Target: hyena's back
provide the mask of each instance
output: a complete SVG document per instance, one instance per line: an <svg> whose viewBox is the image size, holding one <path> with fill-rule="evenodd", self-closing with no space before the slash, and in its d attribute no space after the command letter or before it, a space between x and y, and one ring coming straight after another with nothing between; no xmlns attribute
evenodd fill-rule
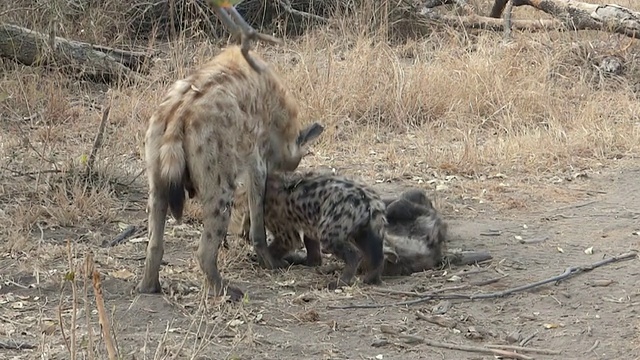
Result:
<svg viewBox="0 0 640 360"><path fill-rule="evenodd" d="M247 158L259 147L267 147L270 134L265 134L270 128L273 133L281 135L283 141L295 139L301 130L301 124L297 119L298 107L294 98L290 96L278 77L269 71L259 75L250 68L237 47L230 47L185 79L177 81L171 88L150 120L146 138L146 156L148 165L155 175L156 180L170 190L170 209L175 218L180 219L185 198L183 188L192 186L190 195L194 196L197 189L191 181L191 177L202 177L202 171L217 171L224 167L232 174L244 169ZM203 168L193 163L199 158L216 161L218 165L210 163ZM231 179L222 179L219 173L214 185L218 186Z"/></svg>

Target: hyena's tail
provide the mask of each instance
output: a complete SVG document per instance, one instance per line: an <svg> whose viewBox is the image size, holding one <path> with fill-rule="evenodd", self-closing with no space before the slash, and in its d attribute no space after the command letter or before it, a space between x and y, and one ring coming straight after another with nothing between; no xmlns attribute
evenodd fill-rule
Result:
<svg viewBox="0 0 640 360"><path fill-rule="evenodd" d="M155 163L157 167L158 184L168 197L168 204L170 212L176 220L180 221L183 211L186 198L185 193L185 186L189 183L184 147L184 119L182 119L182 107L185 95L191 88L191 84L183 79L175 83L169 91L151 121L147 136L147 154Z"/></svg>

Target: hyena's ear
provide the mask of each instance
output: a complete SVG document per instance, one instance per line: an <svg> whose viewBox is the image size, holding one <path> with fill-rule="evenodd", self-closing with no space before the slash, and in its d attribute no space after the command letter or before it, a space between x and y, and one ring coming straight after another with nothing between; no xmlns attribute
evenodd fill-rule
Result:
<svg viewBox="0 0 640 360"><path fill-rule="evenodd" d="M307 145L311 142L316 139L323 133L324 127L315 121L314 123L310 125L301 131L300 131L299 135L297 139L297 144L302 147Z"/></svg>
<svg viewBox="0 0 640 360"><path fill-rule="evenodd" d="M398 255L395 250L391 247L386 245L383 246L383 250L385 261L395 264L398 262Z"/></svg>

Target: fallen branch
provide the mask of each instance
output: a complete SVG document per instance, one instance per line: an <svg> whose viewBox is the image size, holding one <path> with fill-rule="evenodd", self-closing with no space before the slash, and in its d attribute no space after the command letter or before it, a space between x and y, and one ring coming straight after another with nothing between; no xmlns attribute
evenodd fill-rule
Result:
<svg viewBox="0 0 640 360"><path fill-rule="evenodd" d="M0 339L0 349L11 350L15 350L34 349L37 347L36 346L30 343L16 340L14 339Z"/></svg>
<svg viewBox="0 0 640 360"><path fill-rule="evenodd" d="M440 348L485 354L496 355L505 358L524 360L533 360L533 358L529 356L509 351L476 346L462 345L432 341L424 338L413 335L408 335L400 334L399 337L404 339L405 343L413 344L420 343L430 346Z"/></svg>
<svg viewBox="0 0 640 360"><path fill-rule="evenodd" d="M507 22L497 18L478 15L473 12L468 5L461 6L458 1L448 0L428 0L419 7L409 5L405 2L406 7L398 15L398 22L408 22L410 27L421 27L427 29L431 29L434 25L443 24L454 28L471 29L477 29L493 31L505 31L505 25ZM509 21L511 29L531 32L557 30L561 30L565 27L559 21L554 19L524 20L513 19ZM465 14L461 16L453 15L445 15L433 10L437 7L450 4L455 4L461 7ZM501 3L503 0L495 0ZM503 2L506 6L506 0Z"/></svg>
<svg viewBox="0 0 640 360"><path fill-rule="evenodd" d="M495 31L505 31L505 23L503 20L477 15L457 16L443 15L433 12L426 16L426 18L455 28L477 29ZM558 21L551 19L529 20L515 19L511 21L511 28L515 30L533 32L541 31L562 30L564 27Z"/></svg>
<svg viewBox="0 0 640 360"><path fill-rule="evenodd" d="M102 47L105 52L90 44L66 39L61 37L47 35L19 26L7 24L0 24L0 56L14 60L29 66L53 65L58 68L86 75L94 79L106 82L111 82L124 76L138 81L142 78L133 70L139 70L137 64L150 60L154 55L144 55L140 53L129 53L124 50L119 50Z"/></svg>
<svg viewBox="0 0 640 360"><path fill-rule="evenodd" d="M522 6L526 5L531 6L550 15L559 20L563 27L570 30L596 30L607 31L625 35L633 38L640 39L640 12L636 11L614 4L593 4L570 0L512 0L514 6ZM508 0L495 0L490 16L494 18L499 18L504 10Z"/></svg>
<svg viewBox="0 0 640 360"><path fill-rule="evenodd" d="M492 349L499 349L519 351L532 353L536 353L546 355L560 355L561 351L557 350L553 350L537 348L532 348L528 347L511 345L487 344L485 347Z"/></svg>
<svg viewBox="0 0 640 360"><path fill-rule="evenodd" d="M491 293L469 294L441 294L434 292L425 294L419 298L414 300L393 303L383 304L349 305L345 306L328 306L327 309L380 308L394 306L406 306L413 305L436 299L443 300L450 300L454 299L461 300L475 300L499 298L508 296L517 293L533 289L549 283L562 281L584 272L590 271L596 268L613 263L638 257L636 252L629 252L593 263L588 265L568 267L562 274L546 279L501 291Z"/></svg>
<svg viewBox="0 0 640 360"><path fill-rule="evenodd" d="M310 19L324 23L328 23L329 19L323 17L318 15L309 13L294 9L291 4L290 0L277 0L280 6L288 13L292 15L298 16L303 18Z"/></svg>
<svg viewBox="0 0 640 360"><path fill-rule="evenodd" d="M457 253L446 253L442 262L459 266L470 265L487 261L492 259L492 255L488 252L476 251L464 251Z"/></svg>
<svg viewBox="0 0 640 360"><path fill-rule="evenodd" d="M138 228L134 225L130 225L126 228L111 241L109 242L105 240L105 241L102 246L107 246L112 247L116 246L122 243L129 238L134 235L137 229Z"/></svg>
<svg viewBox="0 0 640 360"><path fill-rule="evenodd" d="M445 287L429 292L423 292L421 293L382 288L376 289L376 292L391 294L402 295L421 298L429 295L451 291L465 290L472 287L477 287L486 285L491 284L497 282L504 277L500 277L498 278L493 278L486 280L479 281L457 286Z"/></svg>

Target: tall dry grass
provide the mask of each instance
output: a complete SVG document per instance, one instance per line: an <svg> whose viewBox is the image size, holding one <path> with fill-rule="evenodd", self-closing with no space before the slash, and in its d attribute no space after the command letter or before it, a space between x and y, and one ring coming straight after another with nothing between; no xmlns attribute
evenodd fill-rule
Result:
<svg viewBox="0 0 640 360"><path fill-rule="evenodd" d="M640 137L638 89L640 82L639 45L619 36L596 32L516 34L514 41L504 46L498 33L453 30L437 31L426 37L392 44L384 39L389 24L378 20L379 28L371 28L367 22L379 8L367 8L359 17L339 20L331 26L310 31L280 47L257 47L273 62L301 102L303 121L320 120L328 129L303 166L330 166L372 182L401 178L434 189L437 184L458 178L445 194L446 198L474 190L478 180L500 173L508 177L511 186L543 182L558 174L610 165L612 160L637 156ZM1 232L23 246L43 226L72 226L88 228L118 220L124 209L143 211L146 188L140 145L145 124L168 85L217 52L221 45L189 31L166 42L148 39L148 47L164 50L147 77L149 83L128 87L108 87L67 77L53 71L27 67L3 59L0 93L9 96L0 103L3 176L0 189L1 216L11 224ZM88 11L82 21L63 23L66 2L58 1L19 24L47 29L47 14L57 19L58 35L124 48L134 40L124 36L124 26L106 1ZM79 177L101 117L100 106L112 105L105 143L98 156L97 171L100 177L88 183ZM597 67L601 58L607 55L621 56L626 68L621 76L606 75ZM20 21L15 12L3 12L3 20Z"/></svg>

